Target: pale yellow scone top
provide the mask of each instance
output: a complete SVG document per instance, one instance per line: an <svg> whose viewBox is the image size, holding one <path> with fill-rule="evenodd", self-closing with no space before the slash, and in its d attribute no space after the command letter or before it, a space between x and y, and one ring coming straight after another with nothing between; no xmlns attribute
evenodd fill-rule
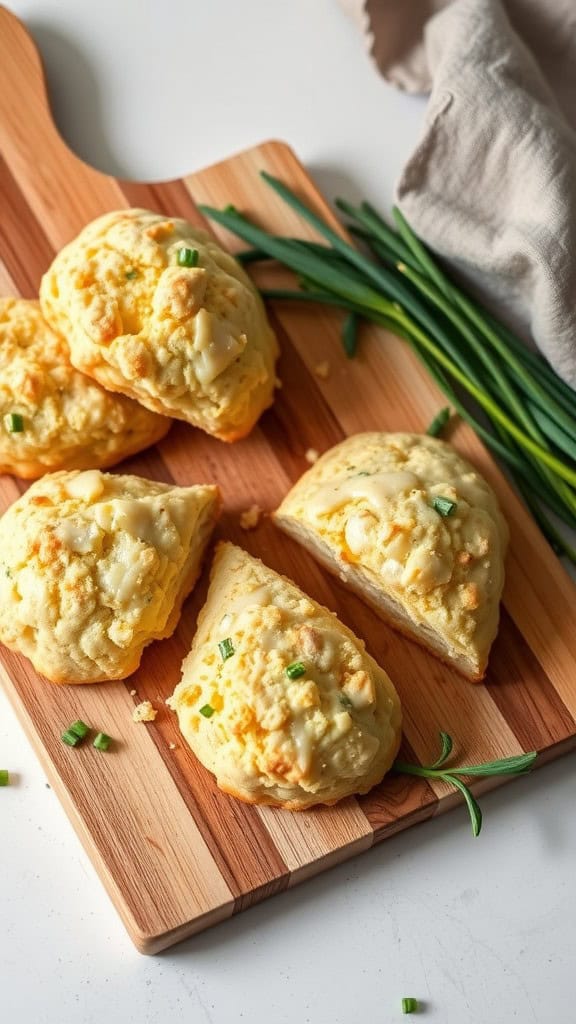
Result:
<svg viewBox="0 0 576 1024"><path fill-rule="evenodd" d="M42 280L40 298L46 320L68 338L73 365L106 387L136 399L152 411L184 420L224 440L233 441L247 434L273 397L278 346L258 292L237 261L202 231L181 218L170 218L142 209L126 209L104 215L86 226L77 237L60 252ZM178 253L186 248L197 252L197 266L178 266Z"/></svg>
<svg viewBox="0 0 576 1024"><path fill-rule="evenodd" d="M399 699L389 677L366 652L364 644L328 610L306 596L296 585L231 543L219 544L211 572L211 585L190 653L183 663L182 678L169 703L177 713L182 734L203 765L215 774L219 788L247 802L269 804L298 811L316 804L331 804L354 793L364 793L382 780L396 756L400 740L401 714ZM293 679L287 669L296 663L302 666L301 674L292 668Z"/></svg>
<svg viewBox="0 0 576 1024"><path fill-rule="evenodd" d="M115 476L92 470L81 472L61 472L43 477L9 508L0 520L0 642L28 657L39 673L56 683L85 683L124 678L138 667L145 645L173 633L183 600L193 587L218 510L218 488L211 486L177 487L132 476Z"/></svg>
<svg viewBox="0 0 576 1024"><path fill-rule="evenodd" d="M430 436L405 433L369 433L354 435L325 453L301 478L284 499L274 518L278 525L305 545L318 559L369 602L386 620L424 645L471 679L482 678L498 624L508 530L493 492L478 472L449 445ZM434 508L434 498L444 498L455 504L445 516Z"/></svg>
<svg viewBox="0 0 576 1024"><path fill-rule="evenodd" d="M37 301L14 298L0 298L0 473L10 473L26 479L36 478L47 472L63 469L104 468L154 443L166 434L171 420L153 413L125 396L111 393L73 367L65 339L50 328L44 319ZM22 430L11 430L13 414L21 421Z"/></svg>

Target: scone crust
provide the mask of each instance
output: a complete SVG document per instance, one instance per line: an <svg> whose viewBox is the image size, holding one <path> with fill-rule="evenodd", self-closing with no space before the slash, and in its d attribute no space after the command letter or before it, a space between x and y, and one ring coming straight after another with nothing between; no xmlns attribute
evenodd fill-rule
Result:
<svg viewBox="0 0 576 1024"><path fill-rule="evenodd" d="M391 624L475 681L483 676L499 619L499 604L504 581L504 559L509 533L493 491L473 466L444 441L424 435L376 432L354 435L325 453L295 484L275 514L276 524L300 541L331 570L369 602ZM432 503L441 496L456 504L448 516L441 516Z"/></svg>
<svg viewBox="0 0 576 1024"><path fill-rule="evenodd" d="M175 628L182 603L199 574L201 561L218 511L218 489L213 486L177 487L132 476L111 475L92 470L52 473L37 481L0 519L0 642L28 657L38 672L55 683L86 683L125 678L137 669L145 646L153 640L169 636Z"/></svg>
<svg viewBox="0 0 576 1024"><path fill-rule="evenodd" d="M365 646L335 615L306 596L296 585L228 542L218 546L211 573L211 585L190 653L183 663L182 678L169 702L178 715L181 732L197 757L216 777L218 787L243 801L301 811L316 804L333 804L347 796L365 793L381 781L397 754L401 731L401 705L389 677L365 651ZM290 680L285 668L300 661L305 669L300 677ZM230 638L235 652L224 661L218 643Z"/></svg>
<svg viewBox="0 0 576 1024"><path fill-rule="evenodd" d="M47 472L65 469L105 468L159 441L168 431L171 421L154 413L128 398L108 391L72 366L67 343L63 337L51 329L44 319L37 301L14 298L0 298L0 471L32 480ZM4 418L15 413L22 417L24 428L21 432L10 432Z"/></svg>
<svg viewBox="0 0 576 1024"><path fill-rule="evenodd" d="M134 398L151 410L186 421L228 442L246 435L273 397L278 346L257 290L236 260L217 245L206 233L180 218L169 218L143 209L127 209L104 215L86 226L80 234L58 254L42 281L40 295L43 312L49 323L68 337L73 365L108 388ZM198 252L197 266L178 266L178 251L187 248Z"/></svg>

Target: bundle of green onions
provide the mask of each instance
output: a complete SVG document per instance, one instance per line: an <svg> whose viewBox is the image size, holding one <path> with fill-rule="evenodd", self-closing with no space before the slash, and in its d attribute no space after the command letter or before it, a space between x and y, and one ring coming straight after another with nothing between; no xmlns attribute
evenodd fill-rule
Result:
<svg viewBox="0 0 576 1024"><path fill-rule="evenodd" d="M553 516L576 529L576 394L556 373L541 355L532 351L454 283L413 232L398 208L393 209L395 228L390 227L366 201L357 207L339 199L337 206L352 220L349 229L362 243L368 253L350 244L312 211L282 182L263 171L262 178L329 243L274 236L262 230L231 206L222 211L209 207L200 207L206 215L254 247L239 256L244 263L273 258L296 273L300 288L263 291L268 299L293 299L339 306L348 312L341 335L347 356L355 355L359 320L365 319L387 328L409 344L451 404L498 457L506 463L525 502L555 550L576 564L576 552L558 531Z"/></svg>

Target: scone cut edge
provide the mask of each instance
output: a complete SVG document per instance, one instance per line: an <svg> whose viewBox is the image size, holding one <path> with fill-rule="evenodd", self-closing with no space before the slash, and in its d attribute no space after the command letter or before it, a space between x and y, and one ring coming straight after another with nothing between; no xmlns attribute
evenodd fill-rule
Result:
<svg viewBox="0 0 576 1024"><path fill-rule="evenodd" d="M375 609L383 619L474 682L484 675L492 642L497 634L508 530L494 493L478 472L449 445L437 438L405 433L372 433L354 435L325 453L293 486L273 517L277 525L307 548L317 559Z"/></svg>

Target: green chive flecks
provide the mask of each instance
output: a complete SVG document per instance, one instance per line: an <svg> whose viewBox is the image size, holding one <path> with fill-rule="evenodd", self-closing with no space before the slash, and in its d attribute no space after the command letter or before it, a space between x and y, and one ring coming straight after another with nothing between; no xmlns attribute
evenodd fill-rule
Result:
<svg viewBox="0 0 576 1024"><path fill-rule="evenodd" d="M402 999L402 1014L410 1014L418 1011L418 1003L416 999L412 997L406 997Z"/></svg>
<svg viewBox="0 0 576 1024"><path fill-rule="evenodd" d="M206 704L199 709L199 713L206 718L211 718L214 713L214 708L210 704Z"/></svg>
<svg viewBox="0 0 576 1024"><path fill-rule="evenodd" d="M345 710L351 710L353 707L352 701L350 699L347 695L342 693L340 696L340 703Z"/></svg>
<svg viewBox="0 0 576 1024"><path fill-rule="evenodd" d="M132 280L138 277L138 272L135 268L125 272L125 278L128 280Z"/></svg>
<svg viewBox="0 0 576 1024"><path fill-rule="evenodd" d="M426 434L433 437L439 437L443 432L450 419L450 407L443 407L433 419L427 429Z"/></svg>
<svg viewBox="0 0 576 1024"><path fill-rule="evenodd" d="M64 743L72 747L76 747L81 741L81 738L75 733L69 729L61 734L61 738Z"/></svg>
<svg viewBox="0 0 576 1024"><path fill-rule="evenodd" d="M10 783L10 778L8 770L0 770L0 787L7 787Z"/></svg>
<svg viewBox="0 0 576 1024"><path fill-rule="evenodd" d="M7 431L11 433L19 433L24 431L24 420L22 415L18 413L9 413L4 418L4 424Z"/></svg>
<svg viewBox="0 0 576 1024"><path fill-rule="evenodd" d="M286 674L291 680L295 680L299 678L305 674L306 670L305 666L301 661L297 661L288 665L285 670Z"/></svg>
<svg viewBox="0 0 576 1024"><path fill-rule="evenodd" d="M232 639L228 637L218 643L218 648L223 661L225 661L234 655L235 651Z"/></svg>
<svg viewBox="0 0 576 1024"><path fill-rule="evenodd" d="M177 258L177 262L179 266L191 268L198 266L199 254L198 250L187 247L183 247L178 250Z"/></svg>
<svg viewBox="0 0 576 1024"><path fill-rule="evenodd" d="M110 736L101 732L99 732L96 736L93 742L93 747L101 751L107 751L110 746L112 741Z"/></svg>
<svg viewBox="0 0 576 1024"><path fill-rule="evenodd" d="M85 738L90 730L89 726L81 720L77 720L69 726L68 730L78 736L81 741Z"/></svg>
<svg viewBox="0 0 576 1024"><path fill-rule="evenodd" d="M457 503L445 497L438 496L433 498L432 505L435 510L443 517L446 517L452 514L457 507Z"/></svg>

